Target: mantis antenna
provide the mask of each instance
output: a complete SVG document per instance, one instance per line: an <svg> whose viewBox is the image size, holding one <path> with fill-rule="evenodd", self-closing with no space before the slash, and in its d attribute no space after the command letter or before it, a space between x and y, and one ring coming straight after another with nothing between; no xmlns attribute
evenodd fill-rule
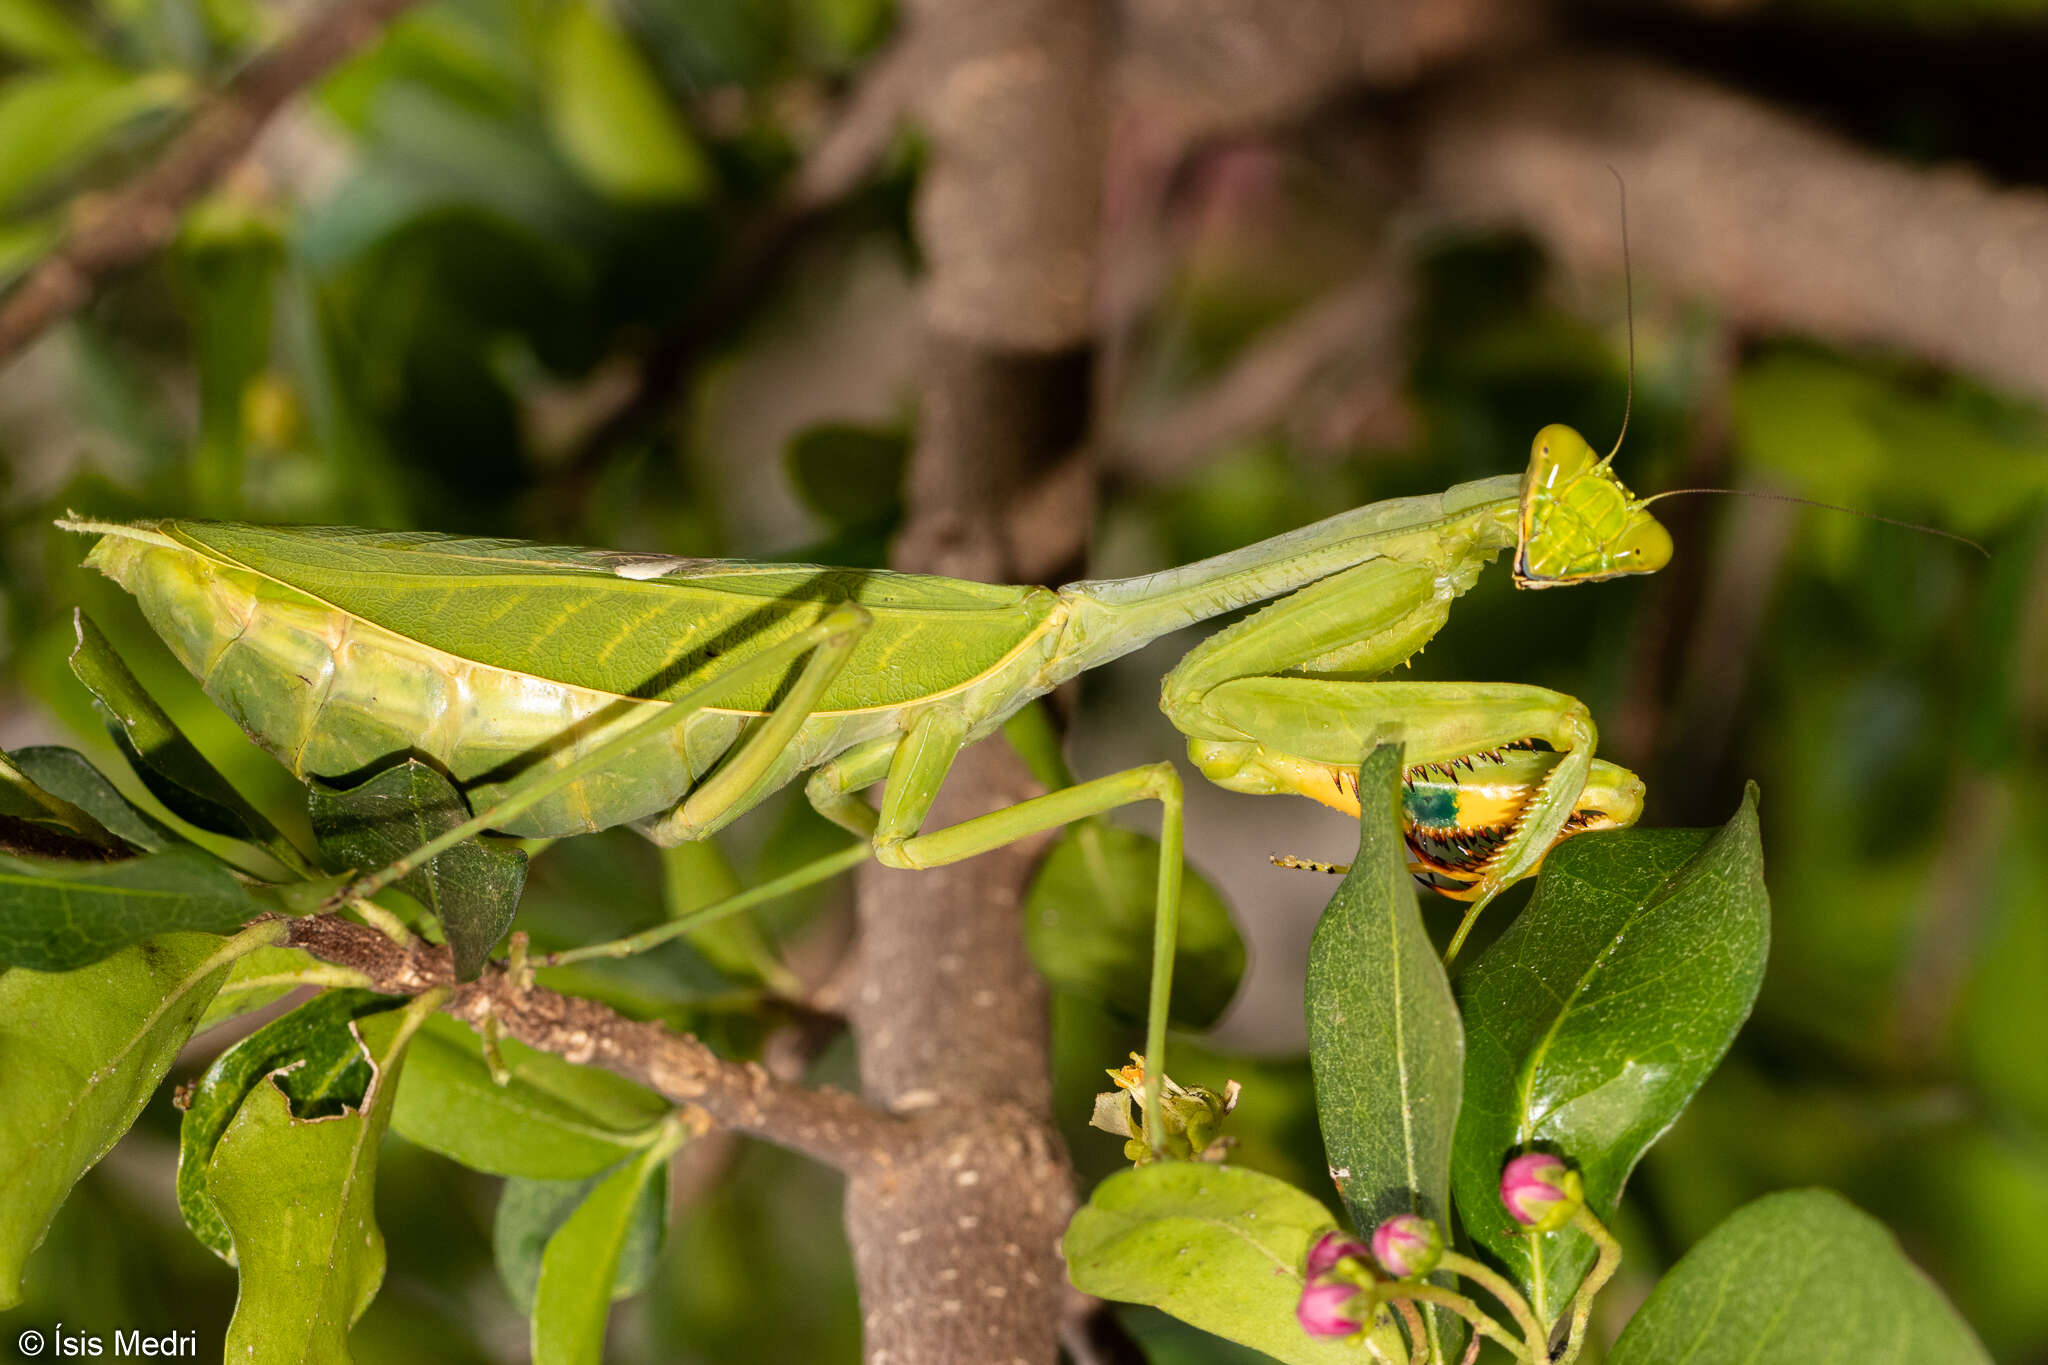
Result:
<svg viewBox="0 0 2048 1365"><path fill-rule="evenodd" d="M1722 494L1780 501L1844 513L1881 523L1949 539L1970 547L1989 560L1990 554L1984 546L1970 538L1934 527L1887 517L1865 511L1793 495L1758 490L1703 488L1666 490L1634 504L1641 508L1667 497L1692 494ZM1623 420L1614 446L1601 463L1605 466L1615 458L1625 436L1632 408L1634 371L1636 366L1635 340L1633 328L1632 271L1628 231L1625 181L1617 169L1609 163L1607 168L1616 180L1619 204L1620 231L1624 265L1625 309L1628 347L1627 384Z"/></svg>
<svg viewBox="0 0 2048 1365"><path fill-rule="evenodd" d="M1981 543L1959 534L1928 525L1891 518L1863 510L1799 496L1762 490L1715 488L1684 488L1664 491L1640 500L1635 506L1642 507L1671 496L1706 494L1742 496L1790 503L1843 513L1868 520L1951 540L1969 547L1989 560L1990 553Z"/></svg>
<svg viewBox="0 0 2048 1365"><path fill-rule="evenodd" d="M1625 311L1628 349L1627 384L1623 419L1614 446L1601 462L1602 466L1610 464L1617 454L1625 436L1632 408L1634 371L1636 362L1633 325L1632 278L1628 232L1625 182L1617 169L1609 163L1607 167L1616 180L1619 200L1621 242L1624 260Z"/></svg>

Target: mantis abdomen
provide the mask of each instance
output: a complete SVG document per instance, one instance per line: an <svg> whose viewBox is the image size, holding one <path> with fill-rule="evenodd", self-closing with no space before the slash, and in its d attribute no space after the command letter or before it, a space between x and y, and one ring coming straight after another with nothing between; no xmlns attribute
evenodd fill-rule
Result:
<svg viewBox="0 0 2048 1365"><path fill-rule="evenodd" d="M472 790L507 781L537 756L580 752L659 705L466 660L332 607L283 584L179 548L109 535L88 560L135 594L146 616L216 704L298 776L342 781L406 753L424 757ZM670 747L669 760L584 776L517 820L512 832L526 834L583 832L655 813L673 804L739 733L744 717L711 713L656 740Z"/></svg>
<svg viewBox="0 0 2048 1365"><path fill-rule="evenodd" d="M850 666L762 785L765 791L863 741L900 733L905 708L948 696L980 711L982 693L1009 694L1040 669L1061 615L1052 592L803 566L763 566L362 532L165 522L154 527L108 527L88 560L135 594L146 616L218 705L298 776L345 782L410 754L443 768L480 808L529 767L573 762L686 688L716 680L736 664L812 625L838 602L860 601L876 619ZM793 671L745 684L618 762L582 776L503 826L510 834L564 836L652 818L676 805L772 704Z"/></svg>

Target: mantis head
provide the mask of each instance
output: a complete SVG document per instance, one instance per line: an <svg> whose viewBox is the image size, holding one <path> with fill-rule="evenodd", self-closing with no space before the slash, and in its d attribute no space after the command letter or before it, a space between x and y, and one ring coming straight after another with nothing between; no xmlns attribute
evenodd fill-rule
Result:
<svg viewBox="0 0 2048 1365"><path fill-rule="evenodd" d="M1599 458L1578 431L1555 423L1537 432L1521 489L1517 547L1513 569L1517 588L1543 588L1655 571L1667 565L1673 551L1670 535L1611 470L1612 454Z"/></svg>

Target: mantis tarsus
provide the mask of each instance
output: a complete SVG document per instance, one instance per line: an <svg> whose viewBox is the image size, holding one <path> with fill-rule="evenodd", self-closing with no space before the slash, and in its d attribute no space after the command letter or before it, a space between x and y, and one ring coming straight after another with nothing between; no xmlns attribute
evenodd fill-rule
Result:
<svg viewBox="0 0 2048 1365"><path fill-rule="evenodd" d="M631 822L661 844L704 838L805 772L810 803L867 844L816 863L814 880L870 856L900 869L946 864L1128 803L1159 801L1162 827L1146 1049L1146 1137L1155 1146L1181 867L1182 787L1172 763L1143 764L939 830L922 827L956 754L1056 685L1180 627L1277 597L1190 652L1165 679L1161 703L1205 777L1237 792L1299 794L1356 813L1355 766L1376 742L1401 741L1408 754L1407 822L1416 875L1480 909L1571 832L1631 824L1642 806L1639 779L1594 757L1595 725L1576 699L1531 685L1375 681L1424 646L1487 562L1511 548L1517 585L1546 587L1656 570L1670 558L1670 538L1574 430L1553 425L1536 434L1527 471L1370 505L1231 553L1140 578L1018 588L874 571L682 559L423 534L188 521L119 525L72 519L61 525L101 535L88 560L136 595L148 619L219 705L300 776L347 780L410 754L427 757L465 787L477 817L349 889L365 897L446 846L484 830L558 837ZM879 810L859 796L880 784Z"/></svg>

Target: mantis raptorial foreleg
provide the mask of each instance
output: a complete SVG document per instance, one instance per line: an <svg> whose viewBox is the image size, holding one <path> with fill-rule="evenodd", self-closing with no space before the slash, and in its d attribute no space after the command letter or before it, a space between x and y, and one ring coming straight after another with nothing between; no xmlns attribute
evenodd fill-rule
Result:
<svg viewBox="0 0 2048 1365"><path fill-rule="evenodd" d="M1454 957L1480 912L1505 888L1532 872L1575 814L1592 766L1597 733L1588 710L1574 698L1538 687L1516 684L1352 682L1286 677L1237 680L1214 689L1205 697L1205 716L1246 736L1239 744L1198 743L1196 754L1207 775L1220 781L1222 765L1255 765L1293 777L1292 789L1356 814L1357 798L1350 771L1339 758L1289 763L1307 753L1340 754L1353 743L1402 742L1410 765L1441 764L1538 744L1559 755L1527 800L1504 842L1493 852L1471 898L1472 904L1446 952ZM1286 716L1319 716L1318 734L1305 744L1298 725L1275 723Z"/></svg>
<svg viewBox="0 0 2048 1365"><path fill-rule="evenodd" d="M1206 776L1233 790L1300 793L1356 813L1355 764L1378 743L1400 742L1411 766L1450 763L1538 745L1558 754L1474 879L1473 904L1448 951L1454 955L1477 915L1502 889L1531 872L1573 817L1591 769L1596 732L1588 709L1570 696L1526 685L1366 681L1409 660L1446 621L1450 604L1501 545L1470 534L1417 545L1412 558L1372 560L1278 602L1199 647L1166 679L1163 706L1190 739L1190 752Z"/></svg>

